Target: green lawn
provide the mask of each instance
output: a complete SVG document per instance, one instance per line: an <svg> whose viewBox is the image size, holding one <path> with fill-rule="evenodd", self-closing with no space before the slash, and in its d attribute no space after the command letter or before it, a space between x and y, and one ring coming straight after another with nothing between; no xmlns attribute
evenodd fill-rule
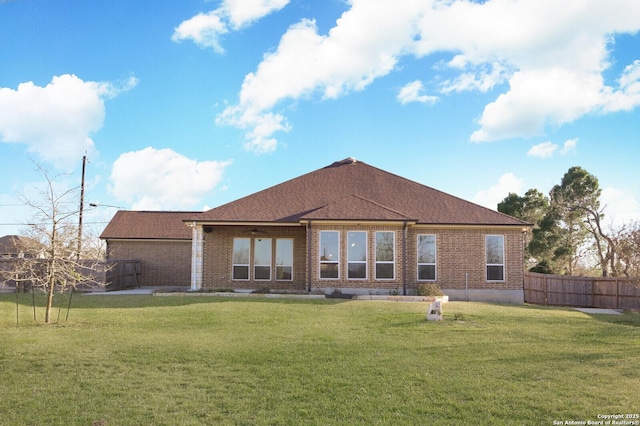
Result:
<svg viewBox="0 0 640 426"><path fill-rule="evenodd" d="M640 314L630 312L620 316L591 316L569 309L453 302L444 305L443 322L428 322L425 318L427 304L369 301L219 298L215 297L75 296L68 322L62 309L59 325L34 324L30 294L21 295L17 327L15 295L0 295L0 425L178 425L225 424L251 425L304 424L449 424L551 424L555 421L599 420L597 414L631 414L640 412Z"/></svg>

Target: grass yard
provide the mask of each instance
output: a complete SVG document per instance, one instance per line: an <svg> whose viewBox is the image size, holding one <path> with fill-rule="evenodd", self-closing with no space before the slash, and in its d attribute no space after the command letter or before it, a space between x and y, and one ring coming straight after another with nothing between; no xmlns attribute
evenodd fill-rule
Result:
<svg viewBox="0 0 640 426"><path fill-rule="evenodd" d="M369 301L219 298L215 297L75 296L68 322L62 309L59 325L34 324L30 295L20 295L19 314L20 326L16 326L16 295L0 295L0 425L190 425L213 424L254 425L305 424L334 425L352 424L535 425L569 421L599 421L599 415L640 413L640 314L591 316L569 309L453 302L444 305L444 322L428 322L425 318L427 304ZM45 313L39 308L39 322Z"/></svg>

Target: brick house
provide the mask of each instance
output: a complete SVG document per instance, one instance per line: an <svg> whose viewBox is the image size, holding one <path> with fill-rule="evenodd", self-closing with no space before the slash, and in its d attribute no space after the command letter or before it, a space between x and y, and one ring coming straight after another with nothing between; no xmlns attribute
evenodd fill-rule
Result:
<svg viewBox="0 0 640 426"><path fill-rule="evenodd" d="M151 259L157 255L156 264L174 270L189 271L191 290L223 288L246 290L265 288L284 291L331 292L370 294L414 294L419 283L436 283L453 299L523 301L523 247L530 224L349 158L205 212L118 212L101 237L107 240L111 251L117 247L122 255ZM136 228L135 238L117 238L111 226L122 222L125 229ZM175 239L162 237L152 220L163 221L163 227L176 225ZM187 272L181 272L172 285L185 285ZM167 270L155 284L162 285L171 272ZM167 244L165 256L151 241L161 246ZM154 255L143 254L155 246ZM190 269L185 266L185 257L190 258ZM138 227L136 220L144 221L147 225ZM187 242L190 248L189 256L185 255ZM183 222L181 230L177 228L178 220ZM180 241L180 251L176 246L168 247Z"/></svg>
<svg viewBox="0 0 640 426"><path fill-rule="evenodd" d="M190 286L191 242L191 229L186 226L182 220L199 213L195 212L130 211L118 211L106 227L100 237L106 241L107 247L107 260L139 260L141 269L140 280L140 286L168 286L185 287Z"/></svg>

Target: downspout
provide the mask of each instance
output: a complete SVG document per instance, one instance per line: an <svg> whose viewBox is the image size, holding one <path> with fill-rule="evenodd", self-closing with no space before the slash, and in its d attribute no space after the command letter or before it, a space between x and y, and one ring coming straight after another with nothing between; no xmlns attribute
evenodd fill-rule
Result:
<svg viewBox="0 0 640 426"><path fill-rule="evenodd" d="M407 255L407 223L405 220L403 223L403 295L406 296L407 294L407 268L408 264Z"/></svg>
<svg viewBox="0 0 640 426"><path fill-rule="evenodd" d="M311 292L312 287L311 274L312 259L311 258L312 253L311 248L311 244L312 240L311 235L311 221L307 221L306 225L307 241L307 292Z"/></svg>

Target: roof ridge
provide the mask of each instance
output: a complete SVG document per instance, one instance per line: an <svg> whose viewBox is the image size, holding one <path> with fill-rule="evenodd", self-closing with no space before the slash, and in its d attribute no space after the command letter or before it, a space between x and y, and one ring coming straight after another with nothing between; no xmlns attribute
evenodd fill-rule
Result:
<svg viewBox="0 0 640 426"><path fill-rule="evenodd" d="M389 211L400 215L405 217L409 219L410 217L403 212L389 207L377 202L367 198L358 194L352 194L352 196L356 197L364 201L372 204Z"/></svg>

